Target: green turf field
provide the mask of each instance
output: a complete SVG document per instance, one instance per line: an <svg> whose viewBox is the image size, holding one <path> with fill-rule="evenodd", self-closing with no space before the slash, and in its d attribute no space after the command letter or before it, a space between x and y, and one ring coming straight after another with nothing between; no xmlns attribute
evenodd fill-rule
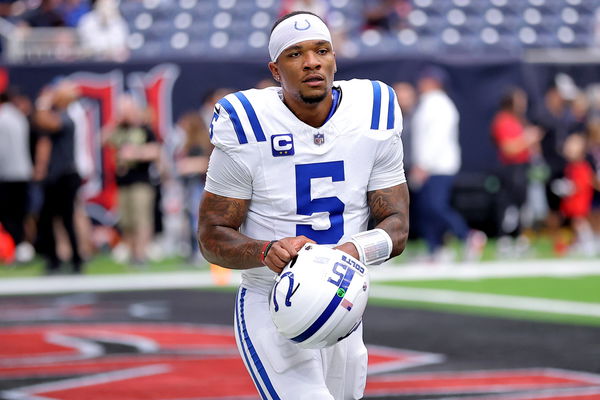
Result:
<svg viewBox="0 0 600 400"><path fill-rule="evenodd" d="M173 257L159 261L150 262L143 266L133 266L116 262L108 255L97 255L85 264L85 275L92 275L119 274L137 274L151 272L166 272L185 271L200 270L208 268L208 264L204 265L192 265L186 262L184 258L180 257ZM44 275L43 262L40 258L37 258L29 263L20 265L4 266L0 266L0 279L11 277L27 277ZM65 271L68 271L69 266L65 264Z"/></svg>
<svg viewBox="0 0 600 400"><path fill-rule="evenodd" d="M553 322L600 326L600 275L591 275L574 277L540 277L502 278L471 280L438 280L383 282L378 284L388 288L395 287L397 293L402 293L403 289L422 289L425 296L428 290L440 291L448 297L447 301L438 301L434 299L410 300L402 300L372 297L370 301L374 304L445 311L488 316L499 316L512 318L538 320ZM509 300L517 300L517 305L527 308L529 304L547 300L551 301L547 312L539 310L526 310L503 303L502 298L498 298L497 306L487 304L483 305L477 303L476 299L469 300L469 294L477 295L491 295L510 296ZM573 304L572 309L560 312L551 309L552 301L578 302L565 304ZM595 308L589 315L581 315L583 306Z"/></svg>

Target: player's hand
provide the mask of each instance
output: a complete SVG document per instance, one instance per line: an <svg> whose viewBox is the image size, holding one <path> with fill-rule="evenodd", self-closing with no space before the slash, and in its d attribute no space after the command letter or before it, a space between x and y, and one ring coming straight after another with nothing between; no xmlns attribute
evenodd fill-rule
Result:
<svg viewBox="0 0 600 400"><path fill-rule="evenodd" d="M355 244L351 242L346 242L342 244L333 248L340 250L348 254L358 260L360 260L360 256Z"/></svg>
<svg viewBox="0 0 600 400"><path fill-rule="evenodd" d="M275 241L267 253L263 263L270 269L279 275L283 269L293 258L297 256L299 250L307 243L316 243L311 239L304 236L299 236L295 237L288 237Z"/></svg>

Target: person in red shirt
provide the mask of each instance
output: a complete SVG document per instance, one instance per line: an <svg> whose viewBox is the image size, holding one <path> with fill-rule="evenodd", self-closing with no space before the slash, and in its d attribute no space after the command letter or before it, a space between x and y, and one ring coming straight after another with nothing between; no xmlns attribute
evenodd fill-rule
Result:
<svg viewBox="0 0 600 400"><path fill-rule="evenodd" d="M564 173L564 178L566 185L566 195L561 198L560 209L562 216L570 220L570 224L575 236L574 250L586 256L594 256L596 253L593 231L589 219L594 191L594 172L586 157L587 140L582 134L572 134L565 140L564 149L564 156L567 161Z"/></svg>
<svg viewBox="0 0 600 400"><path fill-rule="evenodd" d="M522 89L516 88L511 90L502 98L499 109L493 119L491 126L491 135L497 147L501 166L498 173L502 187L497 197L497 209L499 213L499 242L506 252L512 253L512 249L506 247L512 247L512 238L519 238L521 234L520 216L522 207L527 198L528 180L528 172L533 155L539 154L538 145L541 139L541 133L538 127L528 125L525 116L527 105L527 96Z"/></svg>

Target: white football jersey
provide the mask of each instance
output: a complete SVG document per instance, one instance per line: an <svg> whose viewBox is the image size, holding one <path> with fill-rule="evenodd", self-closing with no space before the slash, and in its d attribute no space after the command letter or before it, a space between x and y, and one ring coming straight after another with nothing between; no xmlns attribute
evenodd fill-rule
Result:
<svg viewBox="0 0 600 400"><path fill-rule="evenodd" d="M366 192L398 185L405 182L401 136L402 124L401 112L392 88L380 81L355 80L333 82L341 91L338 109L320 128L313 128L300 120L283 104L280 88L253 89L228 95L217 103L210 131L212 141L216 148L208 170L206 190L221 196L250 199L247 219L239 231L254 239L269 240L305 235L320 244L334 245L348 241L353 234L366 230L369 218ZM243 271L243 286L268 293L273 284L274 273L264 266ZM227 163L216 162L216 158L227 159Z"/></svg>

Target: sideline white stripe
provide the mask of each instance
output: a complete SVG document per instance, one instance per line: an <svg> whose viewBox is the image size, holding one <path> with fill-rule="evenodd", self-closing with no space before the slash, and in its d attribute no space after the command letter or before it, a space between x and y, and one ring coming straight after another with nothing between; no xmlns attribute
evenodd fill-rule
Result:
<svg viewBox="0 0 600 400"><path fill-rule="evenodd" d="M396 286L373 285L370 290L370 297L375 298L394 300L414 301L432 303L453 304L460 305L540 312L556 314L576 315L592 317L600 317L600 304L570 301L555 300L531 297L473 293L445 290L411 288Z"/></svg>
<svg viewBox="0 0 600 400"><path fill-rule="evenodd" d="M463 280L509 277L535 277L539 276L558 277L565 277L589 275L600 275L600 260L575 260L553 259L551 260L498 261L475 263L425 263L395 264L389 261L379 267L375 266L370 268L370 277L372 281L413 280L458 279Z"/></svg>
<svg viewBox="0 0 600 400"><path fill-rule="evenodd" d="M29 278L9 278L0 280L0 295L41 294L72 292L98 292L128 290L144 290L216 287L210 271L196 272L154 273L111 275L49 276ZM238 286L241 281L241 274L237 271L233 271L229 286Z"/></svg>

